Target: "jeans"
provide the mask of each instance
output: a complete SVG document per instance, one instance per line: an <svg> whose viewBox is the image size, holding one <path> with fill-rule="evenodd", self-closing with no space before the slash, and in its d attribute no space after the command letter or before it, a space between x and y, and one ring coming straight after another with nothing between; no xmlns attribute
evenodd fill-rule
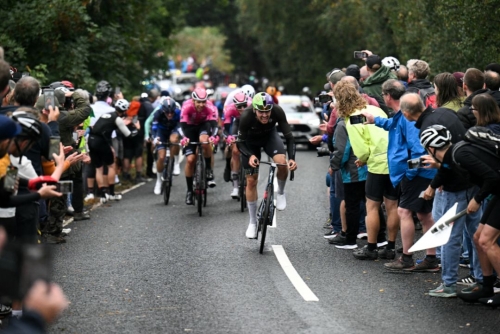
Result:
<svg viewBox="0 0 500 334"><path fill-rule="evenodd" d="M471 238L477 229L479 224L482 213L481 208L477 212L469 214L460 218L454 222L450 238L448 242L441 247L441 256L442 280L446 286L457 283L459 278L458 274L464 228ZM456 192L436 191L432 213L435 221L437 221L458 201L457 213L467 208L469 200L473 198L473 196L478 189L474 187L463 191ZM471 249L469 255L473 275L477 280L482 281L483 277L475 245L472 243Z"/></svg>

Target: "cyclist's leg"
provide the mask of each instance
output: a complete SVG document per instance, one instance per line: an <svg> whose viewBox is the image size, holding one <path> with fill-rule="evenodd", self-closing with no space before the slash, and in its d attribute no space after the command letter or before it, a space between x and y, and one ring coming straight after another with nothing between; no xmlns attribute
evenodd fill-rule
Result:
<svg viewBox="0 0 500 334"><path fill-rule="evenodd" d="M184 153L186 157L185 172L186 181L187 187L186 204L190 205L194 204L193 199L193 179L196 157L196 145L190 144L184 148ZM189 138L190 142L197 142L199 135L199 126L187 126L183 134L188 138Z"/></svg>
<svg viewBox="0 0 500 334"><path fill-rule="evenodd" d="M231 194L232 197L235 197L232 195L238 196L239 177L240 163L240 153L238 149L236 144L232 144L234 145L231 145L232 151L231 175L232 176L233 186L233 190Z"/></svg>
<svg viewBox="0 0 500 334"><path fill-rule="evenodd" d="M180 146L176 145L174 145L170 147L170 156L174 158L174 165L173 174L175 175L179 175L180 173L180 164L179 160L180 156L179 154L180 150ZM174 130L170 135L170 143L174 144L178 144L180 141L180 136L178 131Z"/></svg>
<svg viewBox="0 0 500 334"><path fill-rule="evenodd" d="M272 157L274 162L282 164L286 164L286 158L285 154L286 152L283 143L278 134L276 130L271 132L266 143L264 147L265 153ZM277 179L278 185L276 201L276 208L279 210L284 210L286 207L285 187L288 174L288 166L277 166Z"/></svg>

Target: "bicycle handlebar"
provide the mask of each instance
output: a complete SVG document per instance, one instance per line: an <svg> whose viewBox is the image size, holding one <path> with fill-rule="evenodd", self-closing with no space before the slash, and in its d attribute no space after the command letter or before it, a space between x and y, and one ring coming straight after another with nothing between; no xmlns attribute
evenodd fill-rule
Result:
<svg viewBox="0 0 500 334"><path fill-rule="evenodd" d="M276 163L272 162L260 161L260 162L256 159L254 159L254 163L261 163L269 165L273 165L273 164L277 166L289 166L286 164ZM294 179L294 171L291 171L290 176L290 181L293 181Z"/></svg>
<svg viewBox="0 0 500 334"><path fill-rule="evenodd" d="M190 144L197 145L210 144L210 142L189 142L188 145Z"/></svg>

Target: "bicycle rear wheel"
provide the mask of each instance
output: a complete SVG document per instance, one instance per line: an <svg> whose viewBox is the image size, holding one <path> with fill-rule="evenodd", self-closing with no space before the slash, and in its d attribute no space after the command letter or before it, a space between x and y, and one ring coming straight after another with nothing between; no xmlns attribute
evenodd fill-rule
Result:
<svg viewBox="0 0 500 334"><path fill-rule="evenodd" d="M196 184L195 191L195 195L197 203L197 209L200 217L202 216L203 198L203 194L205 186L204 181L204 174L205 172L203 166L203 161L197 161L196 165L195 176Z"/></svg>
<svg viewBox="0 0 500 334"><path fill-rule="evenodd" d="M171 159L167 157L165 163L164 167L166 172L163 173L164 180L163 181L163 190L162 188L164 204L168 205L169 201L171 186L171 169L170 167L171 163Z"/></svg>
<svg viewBox="0 0 500 334"><path fill-rule="evenodd" d="M271 191L273 191L272 185L268 185L265 192L263 202L264 200L264 206L262 215L261 219L262 223L261 230L261 238L260 251L259 249L260 254L262 254L264 249L265 241L267 230L267 226L269 225L269 221L271 204L272 195Z"/></svg>
<svg viewBox="0 0 500 334"><path fill-rule="evenodd" d="M246 179L245 175L244 170L243 168L240 168L239 179L239 184L238 188L239 192L240 208L241 212L244 212L247 205L246 200Z"/></svg>

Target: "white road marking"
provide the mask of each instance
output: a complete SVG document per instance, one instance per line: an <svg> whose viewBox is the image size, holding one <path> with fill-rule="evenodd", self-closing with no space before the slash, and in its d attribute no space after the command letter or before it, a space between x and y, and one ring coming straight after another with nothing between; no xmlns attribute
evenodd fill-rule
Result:
<svg viewBox="0 0 500 334"><path fill-rule="evenodd" d="M121 194L125 194L132 190L133 190L147 183L143 182L142 182L137 184L132 187L125 190L121 192ZM70 224L74 221L74 218L72 217L66 221L63 222L63 227L64 227ZM94 204L90 210L91 211L92 211L102 205L102 203L96 203L98 204Z"/></svg>
<svg viewBox="0 0 500 334"><path fill-rule="evenodd" d="M275 254L277 258L285 273L298 292L303 298L306 301L319 301L318 297L313 293L297 272L290 261L282 245L273 245L272 247Z"/></svg>

